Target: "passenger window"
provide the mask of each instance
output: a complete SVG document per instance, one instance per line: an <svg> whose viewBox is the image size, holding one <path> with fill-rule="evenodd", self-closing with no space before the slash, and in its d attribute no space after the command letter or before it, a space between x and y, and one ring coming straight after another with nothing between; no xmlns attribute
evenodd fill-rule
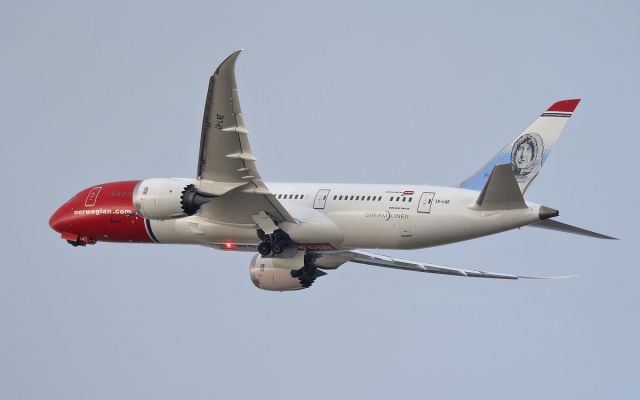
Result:
<svg viewBox="0 0 640 400"><path fill-rule="evenodd" d="M336 200L337 199L337 195L334 195L333 200Z"/></svg>
<svg viewBox="0 0 640 400"><path fill-rule="evenodd" d="M361 196L356 196L356 200L359 200L359 197Z"/></svg>
<svg viewBox="0 0 640 400"><path fill-rule="evenodd" d="M354 196L352 196L351 195L350 200L353 200L354 198Z"/></svg>
<svg viewBox="0 0 640 400"><path fill-rule="evenodd" d="M340 195L339 198L339 200L342 200L342 197L344 196Z"/></svg>
<svg viewBox="0 0 640 400"><path fill-rule="evenodd" d="M412 202L412 198L410 197L408 201L411 202Z"/></svg>
<svg viewBox="0 0 640 400"><path fill-rule="evenodd" d="M406 199L408 198L404 197L402 199L403 202L406 202Z"/></svg>
<svg viewBox="0 0 640 400"><path fill-rule="evenodd" d="M390 201L393 201L393 197L392 198L391 196Z"/></svg>
<svg viewBox="0 0 640 400"><path fill-rule="evenodd" d="M304 197L304 195L302 195L301 194L300 199L303 199Z"/></svg>
<svg viewBox="0 0 640 400"><path fill-rule="evenodd" d="M382 197L383 196L379 196L378 199L378 201L381 201Z"/></svg>
<svg viewBox="0 0 640 400"><path fill-rule="evenodd" d="M400 196L396 197L396 202L399 201L400 197L398 197Z"/></svg>
<svg viewBox="0 0 640 400"><path fill-rule="evenodd" d="M365 200L369 201L371 197L372 196L367 196L367 199Z"/></svg>
<svg viewBox="0 0 640 400"><path fill-rule="evenodd" d="M295 195L295 199L298 199L299 196L297 195Z"/></svg>

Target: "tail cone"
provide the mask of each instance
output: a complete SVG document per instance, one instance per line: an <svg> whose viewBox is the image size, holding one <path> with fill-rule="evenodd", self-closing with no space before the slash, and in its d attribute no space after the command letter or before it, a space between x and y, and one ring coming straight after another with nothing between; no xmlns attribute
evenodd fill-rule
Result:
<svg viewBox="0 0 640 400"><path fill-rule="evenodd" d="M539 218L541 221L544 220L551 218L556 217L559 215L559 211L555 209L543 206L541 206L539 210Z"/></svg>

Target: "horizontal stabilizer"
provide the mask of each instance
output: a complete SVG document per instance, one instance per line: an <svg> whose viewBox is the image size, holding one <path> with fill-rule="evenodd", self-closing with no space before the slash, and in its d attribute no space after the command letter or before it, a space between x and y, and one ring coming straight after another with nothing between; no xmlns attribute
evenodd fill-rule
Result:
<svg viewBox="0 0 640 400"><path fill-rule="evenodd" d="M580 235L585 236L602 239L619 240L618 238L613 237L602 234L577 227L554 220L550 219L547 219L530 225L528 226L539 228L558 231Z"/></svg>
<svg viewBox="0 0 640 400"><path fill-rule="evenodd" d="M476 209L482 211L505 210L527 208L527 206L515 177L511 164L499 164L494 167L476 202Z"/></svg>

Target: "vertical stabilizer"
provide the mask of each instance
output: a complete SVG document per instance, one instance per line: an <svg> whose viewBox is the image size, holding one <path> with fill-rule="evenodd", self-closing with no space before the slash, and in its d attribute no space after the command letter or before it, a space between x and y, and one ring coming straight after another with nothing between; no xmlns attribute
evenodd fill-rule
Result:
<svg viewBox="0 0 640 400"><path fill-rule="evenodd" d="M524 194L528 187L538 174L554 146L563 129L580 101L580 99L572 99L556 102L543 113L535 121L488 162L476 173L461 183L459 187L476 190L481 190L486 183L494 167L499 164L511 164L517 182L521 192Z"/></svg>

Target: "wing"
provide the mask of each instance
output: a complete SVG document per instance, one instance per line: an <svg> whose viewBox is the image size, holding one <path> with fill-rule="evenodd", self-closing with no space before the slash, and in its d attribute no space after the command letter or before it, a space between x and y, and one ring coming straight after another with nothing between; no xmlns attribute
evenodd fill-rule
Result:
<svg viewBox="0 0 640 400"><path fill-rule="evenodd" d="M331 268L335 268L345 262L351 262L389 268L420 272L478 278L509 279L513 280L520 279L544 279L567 278L577 277L578 275L554 277L538 277L498 273L489 272L477 270L470 270L443 266L395 258L387 256L375 254L360 250L353 250L349 251L336 251L322 252L318 253L315 263L321 268L324 266Z"/></svg>
<svg viewBox="0 0 640 400"><path fill-rule="evenodd" d="M244 124L235 77L235 64L241 50L237 50L224 60L210 78L203 118L199 156L197 168L197 177L199 181L199 191L220 197L202 207L203 216L222 221L237 223L253 223L251 216L263 210L277 221L296 222L293 218L277 200L265 185L256 167L256 161L248 139L249 134ZM213 210L215 208L226 209L227 213L217 213ZM208 206L215 203L216 207Z"/></svg>

